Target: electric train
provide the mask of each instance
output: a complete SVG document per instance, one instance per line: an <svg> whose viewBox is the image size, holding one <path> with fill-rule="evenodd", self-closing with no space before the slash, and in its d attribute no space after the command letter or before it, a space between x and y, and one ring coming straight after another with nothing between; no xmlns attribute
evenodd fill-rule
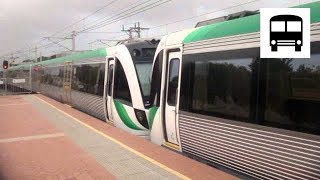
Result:
<svg viewBox="0 0 320 180"><path fill-rule="evenodd" d="M266 59L260 58L260 18L259 14L221 22L193 29L170 34L162 38L157 49L152 74L151 97L151 107L149 111L150 138L152 142L168 147L187 155L213 165L231 169L254 178L263 179L320 179L320 122L317 114L320 109L320 2L316 2L299 6L299 8L310 8L311 14L311 59Z"/></svg>
<svg viewBox="0 0 320 180"><path fill-rule="evenodd" d="M154 39L141 39L122 43L112 47L72 54L68 56L60 57L55 59L39 62L29 65L25 65L10 67L7 71L7 76L9 79L16 78L30 80L31 86L28 87L30 91L38 92L60 101L107 122L136 135L149 138L149 128L147 118L149 102L151 72L153 59L156 48L159 41ZM17 86L15 83L9 86Z"/></svg>
<svg viewBox="0 0 320 180"><path fill-rule="evenodd" d="M148 138L153 142L180 152L188 156L217 167L222 167L256 179L320 179L320 121L316 115L320 108L320 1L299 6L297 8L310 8L311 24L311 59L268 59L260 58L260 14L242 17L170 34L162 38L160 42L153 40L138 40L103 49L85 52L37 63L30 66L10 67L7 74L14 77L18 72L27 76L31 73L32 91L40 92L113 124L131 133Z"/></svg>

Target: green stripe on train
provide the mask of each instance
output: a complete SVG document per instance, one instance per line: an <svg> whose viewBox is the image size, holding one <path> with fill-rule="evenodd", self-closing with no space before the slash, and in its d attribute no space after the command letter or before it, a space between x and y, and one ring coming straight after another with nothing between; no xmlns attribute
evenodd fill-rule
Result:
<svg viewBox="0 0 320 180"><path fill-rule="evenodd" d="M39 62L32 64L33 66L38 65L45 65L56 64L60 64L69 61L77 61L81 60L94 58L105 57L107 56L107 52L106 48L103 48L99 49L76 53L66 56L53 59L40 62ZM19 69L26 67L30 67L30 64L26 64L24 65L14 66L9 68L10 70Z"/></svg>
<svg viewBox="0 0 320 180"><path fill-rule="evenodd" d="M154 106L150 108L149 111L149 121L150 131L152 128L153 124L156 113L158 109L158 107Z"/></svg>
<svg viewBox="0 0 320 180"><path fill-rule="evenodd" d="M197 29L196 29L187 36L183 41L183 43L190 43L205 40L225 37L244 34L258 32L260 31L260 14L256 14L258 15L254 15L241 18L222 22L217 23L201 27ZM311 23L315 23L320 22L320 1L312 3L297 6L294 8L310 8L311 14Z"/></svg>
<svg viewBox="0 0 320 180"><path fill-rule="evenodd" d="M88 51L72 54L71 55L58 58L57 58L50 60L45 61L36 63L33 65L35 65L42 64L40 65L55 64L62 63L68 61L75 61L87 59L100 57L104 57L108 55L107 54L106 48L101 48L96 50Z"/></svg>
<svg viewBox="0 0 320 180"><path fill-rule="evenodd" d="M114 100L114 103L119 116L123 123L128 127L135 130L143 130L143 129L139 127L132 121L127 112L125 108L121 102L117 100Z"/></svg>

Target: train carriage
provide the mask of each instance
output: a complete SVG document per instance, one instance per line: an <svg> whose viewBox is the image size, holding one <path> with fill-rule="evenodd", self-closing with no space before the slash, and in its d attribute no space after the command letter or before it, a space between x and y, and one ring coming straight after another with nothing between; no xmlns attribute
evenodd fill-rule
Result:
<svg viewBox="0 0 320 180"><path fill-rule="evenodd" d="M70 55L32 64L32 85L33 91L41 93L83 111L100 119L104 120L103 100L104 84L105 57L108 51L105 48L96 50L76 53Z"/></svg>
<svg viewBox="0 0 320 180"><path fill-rule="evenodd" d="M162 38L160 43L156 40L139 39L121 43L115 46L71 55L37 63L12 67L7 70L7 78L32 77L30 91L40 92L112 124L131 133L151 139L154 143L165 146L212 165L230 170L256 179L320 179L320 122L316 114L320 107L320 1L299 6L299 8L311 8L311 59L284 58L280 59L268 59L260 58L260 14L247 16L170 34Z"/></svg>
<svg viewBox="0 0 320 180"><path fill-rule="evenodd" d="M23 71L27 77L32 77L32 81L30 81L30 90L41 93L78 109L86 113L108 122L133 134L149 138L149 127L147 117L149 104L150 84L150 78L153 58L157 45L159 41L152 39L140 39L122 43L112 47L105 48L77 53L49 60L27 65L22 65L14 67L10 67L7 71L7 78L17 78Z"/></svg>
<svg viewBox="0 0 320 180"><path fill-rule="evenodd" d="M173 149L216 166L223 167L259 179L320 179L320 122L317 113L320 107L320 2L316 2L299 6L299 8L310 8L311 14L311 59L266 59L260 58L260 15L258 14L217 23L168 35L162 38L156 52L152 75L151 98L152 106L149 111L150 137L153 142Z"/></svg>
<svg viewBox="0 0 320 180"><path fill-rule="evenodd" d="M111 48L107 56L106 76L105 105L106 118L117 126L136 135L142 136L149 139L149 126L147 118L149 105L151 77L152 64L155 51L159 41L157 40L145 40L142 39L138 40L133 40L129 43L121 44Z"/></svg>
<svg viewBox="0 0 320 180"><path fill-rule="evenodd" d="M5 83L6 85L6 90L12 93L16 94L31 93L32 91L31 82L31 78L30 74L31 68L30 64L23 64L25 65L18 66L14 66L9 69L5 72L4 70L3 73L3 77L10 77L8 78L3 78L4 85Z"/></svg>

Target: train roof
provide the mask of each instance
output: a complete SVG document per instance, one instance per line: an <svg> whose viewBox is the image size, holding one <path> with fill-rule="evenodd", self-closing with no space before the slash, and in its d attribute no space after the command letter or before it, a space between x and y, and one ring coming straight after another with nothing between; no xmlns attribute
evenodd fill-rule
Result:
<svg viewBox="0 0 320 180"><path fill-rule="evenodd" d="M183 39L182 43L186 44L200 41L231 36L252 33L260 31L260 14L256 14L258 15L253 15L236 19L221 22L201 27L196 28ZM311 16L310 22L315 23L320 22L320 1L315 2L296 6L293 8L310 8Z"/></svg>
<svg viewBox="0 0 320 180"><path fill-rule="evenodd" d="M101 49L87 51L78 53L76 53L66 56L57 58L50 60L35 63L32 65L40 65L57 64L62 63L68 61L76 61L85 59L96 58L103 57L107 56L107 49L105 48L99 48Z"/></svg>
<svg viewBox="0 0 320 180"><path fill-rule="evenodd" d="M29 66L33 64L22 64L24 65L13 66L9 66L8 70L12 70L21 69L25 69L31 67Z"/></svg>
<svg viewBox="0 0 320 180"><path fill-rule="evenodd" d="M31 64L27 64L10 67L9 70L22 69L28 67L31 65L35 66L36 65L43 65L58 64L63 63L67 61L79 61L85 59L96 58L103 57L107 56L107 49L105 48L101 48L99 49L93 50L77 53L76 53L66 56L53 59L35 63Z"/></svg>
<svg viewBox="0 0 320 180"><path fill-rule="evenodd" d="M9 67L9 70L24 69L26 69L30 67L30 65L34 66L41 65L46 66L44 65L59 64L69 61L80 61L86 59L90 59L102 57L106 57L108 54L112 54L114 50L114 47L118 46L116 44L116 46L106 48L102 48L94 50L87 51L78 53L76 53L66 56L52 59L44 61L31 64L23 64L16 66ZM140 39L136 40L133 40L123 43L123 45L138 45L142 43L146 43L147 42L152 44L155 45L158 43L156 39Z"/></svg>

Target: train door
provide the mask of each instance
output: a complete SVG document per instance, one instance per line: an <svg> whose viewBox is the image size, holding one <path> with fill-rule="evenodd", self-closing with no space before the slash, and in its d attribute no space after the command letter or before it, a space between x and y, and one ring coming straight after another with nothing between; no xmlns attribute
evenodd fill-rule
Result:
<svg viewBox="0 0 320 180"><path fill-rule="evenodd" d="M107 76L106 89L106 115L107 119L109 122L113 122L112 107L113 90L114 70L115 62L114 58L109 58L108 61L108 70L105 72L108 72Z"/></svg>
<svg viewBox="0 0 320 180"><path fill-rule="evenodd" d="M176 52L169 52L168 60L168 65L166 77L166 89L165 110L165 118L164 122L165 126L165 133L164 131L166 141L171 145L177 145L179 144L177 128L178 116L178 99L179 95L180 73L180 63L181 55L180 51Z"/></svg>
<svg viewBox="0 0 320 180"><path fill-rule="evenodd" d="M64 103L71 104L71 91L72 75L72 62L70 61L64 63L63 74L63 98L62 100Z"/></svg>

